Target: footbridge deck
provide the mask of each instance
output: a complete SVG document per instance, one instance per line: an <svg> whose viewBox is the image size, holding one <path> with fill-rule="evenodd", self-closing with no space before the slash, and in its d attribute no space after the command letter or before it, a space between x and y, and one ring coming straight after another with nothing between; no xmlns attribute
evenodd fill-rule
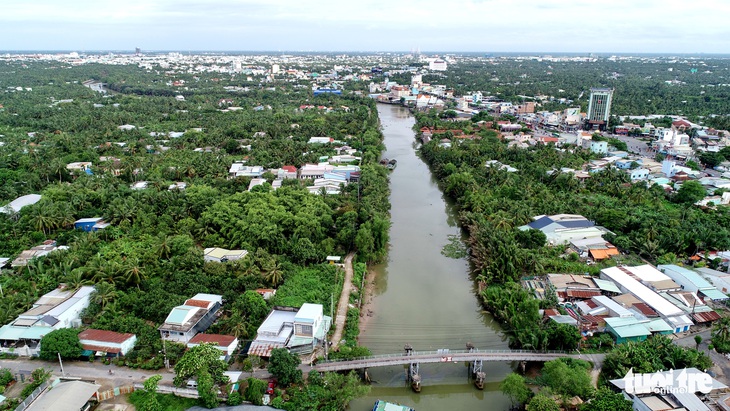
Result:
<svg viewBox="0 0 730 411"><path fill-rule="evenodd" d="M467 350L445 350L405 353L377 355L349 360L341 360L321 361L312 367L319 372L347 370L418 363L465 362L482 361L517 362L544 362L564 357L587 360L594 363L595 367L600 368L604 358L604 354L584 354L554 351L504 350L471 351Z"/></svg>

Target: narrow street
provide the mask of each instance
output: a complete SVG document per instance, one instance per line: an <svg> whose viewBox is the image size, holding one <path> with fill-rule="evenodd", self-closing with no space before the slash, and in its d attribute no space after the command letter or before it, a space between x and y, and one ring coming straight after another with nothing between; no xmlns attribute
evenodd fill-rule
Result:
<svg viewBox="0 0 730 411"><path fill-rule="evenodd" d="M333 349L337 348L341 340L346 320L347 311L349 304L349 299L352 287L352 280L354 272L352 262L355 254L354 252L347 255L344 261L345 275L342 291L338 302L336 316L334 320L335 326L335 330L331 339Z"/></svg>
<svg viewBox="0 0 730 411"><path fill-rule="evenodd" d="M711 328L698 333L692 334L675 339L675 344L684 347L689 347L693 348L697 345L694 337L699 334L702 338L702 341L699 346L699 350L709 356L714 365L710 370L714 372L716 379L725 384L730 385L730 360L723 355L714 351L710 351L708 347L711 341Z"/></svg>

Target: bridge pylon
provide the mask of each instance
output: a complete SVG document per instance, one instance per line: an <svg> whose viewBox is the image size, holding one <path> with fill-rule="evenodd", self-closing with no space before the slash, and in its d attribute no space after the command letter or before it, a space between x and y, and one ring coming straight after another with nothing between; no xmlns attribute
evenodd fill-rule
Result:
<svg viewBox="0 0 730 411"><path fill-rule="evenodd" d="M470 376L474 377L474 382L476 387L480 390L484 388L484 382L486 374L483 371L483 360L479 359L475 359L475 360L469 363ZM479 351L470 341L466 345L469 353L475 353Z"/></svg>
<svg viewBox="0 0 730 411"><path fill-rule="evenodd" d="M420 394L421 388L421 378L419 372L419 363L412 361L409 365L406 377L407 381L411 384L413 391ZM413 356L413 347L409 344L405 344L404 348L406 352L406 356Z"/></svg>

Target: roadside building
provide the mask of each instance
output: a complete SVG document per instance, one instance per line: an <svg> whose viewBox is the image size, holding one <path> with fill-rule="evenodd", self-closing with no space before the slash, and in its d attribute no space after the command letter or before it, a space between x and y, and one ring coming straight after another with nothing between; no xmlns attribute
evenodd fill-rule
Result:
<svg viewBox="0 0 730 411"><path fill-rule="evenodd" d="M120 333L111 331L92 329L87 329L79 333L80 342L84 351L83 356L92 356L115 357L123 356L133 349L137 339L136 335L129 333Z"/></svg>
<svg viewBox="0 0 730 411"><path fill-rule="evenodd" d="M163 324L158 328L163 339L184 343L188 343L197 333L205 331L214 323L218 316L218 312L222 304L222 296L218 295L199 293L190 299L186 300L184 304L173 308Z"/></svg>

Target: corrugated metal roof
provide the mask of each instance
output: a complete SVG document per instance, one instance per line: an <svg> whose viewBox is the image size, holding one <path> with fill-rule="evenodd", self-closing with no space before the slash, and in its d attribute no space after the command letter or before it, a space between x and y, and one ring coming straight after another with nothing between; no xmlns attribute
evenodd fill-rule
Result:
<svg viewBox="0 0 730 411"><path fill-rule="evenodd" d="M691 316L699 323L703 323L715 321L720 319L721 317L719 314L714 311L708 311L710 312L705 312L695 313Z"/></svg>
<svg viewBox="0 0 730 411"><path fill-rule="evenodd" d="M79 339L82 340L97 342L102 342L120 344L135 336L134 334L130 333L120 333L111 331L103 330L91 329L87 329L79 333Z"/></svg>
<svg viewBox="0 0 730 411"><path fill-rule="evenodd" d="M635 308L639 311L644 315L648 317L658 317L658 315L650 306L645 303L636 303L632 306Z"/></svg>
<svg viewBox="0 0 730 411"><path fill-rule="evenodd" d="M712 300L724 300L729 299L727 295L714 288L711 288L707 289L703 289L699 290L700 293L708 298Z"/></svg>
<svg viewBox="0 0 730 411"><path fill-rule="evenodd" d="M595 296L600 296L601 292L599 291L583 290L567 290L567 296L570 297L588 299Z"/></svg>
<svg viewBox="0 0 730 411"><path fill-rule="evenodd" d="M611 281L599 279L597 278L593 278L593 280L598 288L599 288L604 291L610 292L619 293L621 292L619 288L616 285L616 284Z"/></svg>
<svg viewBox="0 0 730 411"><path fill-rule="evenodd" d="M255 341L251 343L248 351L248 355L255 355L261 357L270 357L272 349L280 348L284 348L284 343L259 342Z"/></svg>
<svg viewBox="0 0 730 411"><path fill-rule="evenodd" d="M222 347L228 347L237 337L229 335L213 334L207 334L199 333L192 338L188 343L189 344L215 343Z"/></svg>

